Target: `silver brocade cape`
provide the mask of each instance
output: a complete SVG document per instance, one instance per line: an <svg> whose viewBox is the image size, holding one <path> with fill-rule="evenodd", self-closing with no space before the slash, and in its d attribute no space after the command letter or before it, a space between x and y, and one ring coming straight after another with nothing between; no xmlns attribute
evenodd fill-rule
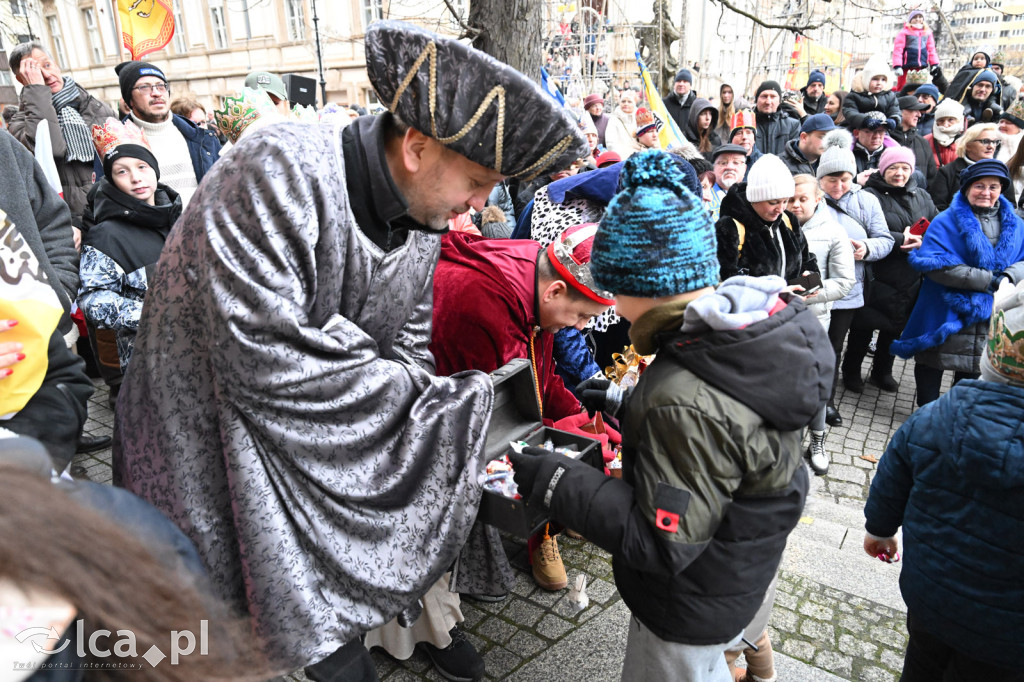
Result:
<svg viewBox="0 0 1024 682"><path fill-rule="evenodd" d="M346 191L340 127L285 124L258 131L212 169L167 241L147 297L132 361L120 395L115 463L126 486L168 515L196 543L220 596L249 616L274 663L296 667L319 661L346 642L386 622L413 603L449 568L470 532L482 493L478 478L486 463L482 451L493 398L489 377L477 372L437 378L418 365L431 366L432 277L439 253L439 236L414 230L403 247L384 255L356 226Z"/></svg>

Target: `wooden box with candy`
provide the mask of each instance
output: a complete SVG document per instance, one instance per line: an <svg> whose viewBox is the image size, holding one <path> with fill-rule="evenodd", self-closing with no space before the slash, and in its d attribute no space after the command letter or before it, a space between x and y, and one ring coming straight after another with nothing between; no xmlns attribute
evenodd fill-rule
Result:
<svg viewBox="0 0 1024 682"><path fill-rule="evenodd" d="M599 440L543 426L535 386L535 380L528 360L517 359L493 372L491 376L494 387L495 398L485 446L486 455L489 462L487 479L478 515L480 521L525 539L547 522L546 512L527 503L517 494L507 456L515 444L523 443L540 447L549 447L568 456L576 457L596 467L604 467Z"/></svg>

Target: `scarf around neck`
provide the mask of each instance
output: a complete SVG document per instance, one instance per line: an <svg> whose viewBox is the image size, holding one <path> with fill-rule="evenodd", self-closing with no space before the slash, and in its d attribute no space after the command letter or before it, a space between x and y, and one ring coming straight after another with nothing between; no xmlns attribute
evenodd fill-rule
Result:
<svg viewBox="0 0 1024 682"><path fill-rule="evenodd" d="M56 112L59 125L66 144L66 162L76 161L90 163L94 160L95 151L90 130L78 110L79 91L77 85L71 77L65 75L63 88L52 96L53 105Z"/></svg>

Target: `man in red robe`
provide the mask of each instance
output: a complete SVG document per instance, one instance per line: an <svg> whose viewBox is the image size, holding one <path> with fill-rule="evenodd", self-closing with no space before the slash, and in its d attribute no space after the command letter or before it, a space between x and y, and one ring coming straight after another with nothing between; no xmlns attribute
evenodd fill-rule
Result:
<svg viewBox="0 0 1024 682"><path fill-rule="evenodd" d="M546 249L531 240L487 240L453 232L444 238L434 281L434 314L431 346L439 377L470 369L489 373L517 358L530 359L535 376L542 417L549 423L581 413L581 405L556 373L552 353L554 333L569 326L582 330L587 323L614 303L612 296L595 288L588 266L596 223L570 227ZM554 537L545 530L530 539L530 557L535 581L546 590L557 590L566 587L567 578Z"/></svg>

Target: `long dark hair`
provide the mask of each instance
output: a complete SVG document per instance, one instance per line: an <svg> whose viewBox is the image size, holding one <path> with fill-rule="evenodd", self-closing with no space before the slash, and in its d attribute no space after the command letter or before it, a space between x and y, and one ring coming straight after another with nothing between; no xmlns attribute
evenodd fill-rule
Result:
<svg viewBox="0 0 1024 682"><path fill-rule="evenodd" d="M1019 144L1017 149L1015 152L1007 162L1007 166L1011 180L1011 182L1020 179L1022 168L1024 168L1024 144Z"/></svg>
<svg viewBox="0 0 1024 682"><path fill-rule="evenodd" d="M838 98L840 102L839 109L834 120L836 125L845 125L845 117L843 113L843 106L848 93L847 91L840 90L836 90L830 93Z"/></svg>
<svg viewBox="0 0 1024 682"><path fill-rule="evenodd" d="M272 671L258 651L247 621L228 615L220 604L200 591L186 575L160 561L137 537L95 510L79 504L58 487L26 469L6 465L0 466L0 578L22 589L57 596L75 606L85 637L99 630L129 630L135 635L137 658L121 657L117 663L141 665L147 680L182 682L197 680L264 680L287 671ZM201 620L207 620L209 647L206 655L196 653L180 657L178 663L153 666L141 657L155 645L161 652L168 651L172 631L199 633ZM91 670L89 679L139 682L139 667ZM108 662L112 659L88 659L92 662Z"/></svg>

